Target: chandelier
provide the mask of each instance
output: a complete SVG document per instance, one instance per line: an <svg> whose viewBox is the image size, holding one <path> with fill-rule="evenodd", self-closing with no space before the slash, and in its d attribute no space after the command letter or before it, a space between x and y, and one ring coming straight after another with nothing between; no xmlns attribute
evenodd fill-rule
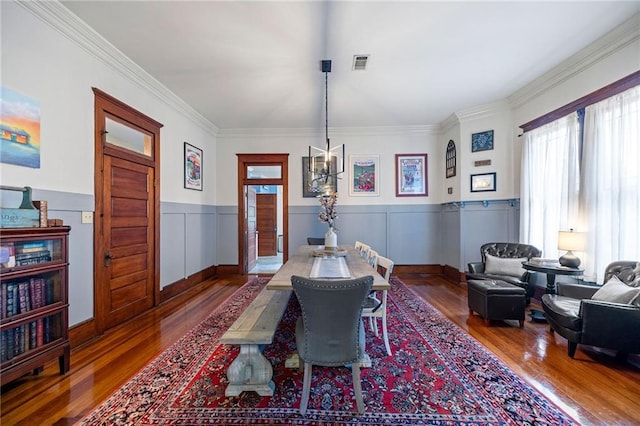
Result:
<svg viewBox="0 0 640 426"><path fill-rule="evenodd" d="M310 191L329 193L335 185L335 179L338 179L340 174L344 172L344 157L345 149L343 144L335 147L331 149L328 133L328 73L331 72L331 60L321 60L321 69L325 76L325 148L320 148L309 145L309 167L308 171L310 175L309 184Z"/></svg>

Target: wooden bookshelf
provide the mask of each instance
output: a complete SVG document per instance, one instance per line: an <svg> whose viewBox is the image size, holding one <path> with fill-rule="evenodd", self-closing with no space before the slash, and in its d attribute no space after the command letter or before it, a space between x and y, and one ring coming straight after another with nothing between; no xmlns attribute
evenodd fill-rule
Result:
<svg viewBox="0 0 640 426"><path fill-rule="evenodd" d="M45 363L55 358L59 359L60 374L68 373L70 365L70 346L68 336L68 238L70 227L41 228L3 228L0 232L0 379L2 385L31 372L36 375L41 372Z"/></svg>

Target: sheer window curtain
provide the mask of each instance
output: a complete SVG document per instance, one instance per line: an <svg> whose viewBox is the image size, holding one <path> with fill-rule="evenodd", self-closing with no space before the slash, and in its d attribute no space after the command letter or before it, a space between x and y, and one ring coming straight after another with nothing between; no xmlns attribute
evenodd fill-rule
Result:
<svg viewBox="0 0 640 426"><path fill-rule="evenodd" d="M558 230L578 229L578 211L579 205L578 196L580 185L579 162L579 127L577 114L574 113L531 131L525 133L522 158L522 165L520 227L520 242L533 245L542 250L542 257L557 259L560 255L557 248Z"/></svg>
<svg viewBox="0 0 640 426"><path fill-rule="evenodd" d="M640 260L640 87L636 87L586 108L585 119L582 166L583 172L580 207L581 223L588 233L587 248L583 261L585 269L585 279L602 283L605 268L610 262L618 260Z"/></svg>

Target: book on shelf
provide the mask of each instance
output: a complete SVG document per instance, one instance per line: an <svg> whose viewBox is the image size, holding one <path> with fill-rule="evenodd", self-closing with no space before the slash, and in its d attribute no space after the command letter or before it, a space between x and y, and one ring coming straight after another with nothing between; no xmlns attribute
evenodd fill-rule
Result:
<svg viewBox="0 0 640 426"><path fill-rule="evenodd" d="M8 283L5 285L3 285L2 293L3 299L3 303L6 308L6 314L5 318L8 318L18 314L18 289L17 284L13 283Z"/></svg>
<svg viewBox="0 0 640 426"><path fill-rule="evenodd" d="M31 302L29 292L29 282L24 282L18 283L18 303L19 309L18 313L23 313L27 312L31 310Z"/></svg>
<svg viewBox="0 0 640 426"><path fill-rule="evenodd" d="M16 262L15 253L15 248L13 242L4 243L0 244L0 266L3 268L7 268L14 267Z"/></svg>
<svg viewBox="0 0 640 426"><path fill-rule="evenodd" d="M32 241L34 242L18 243L14 244L16 254L28 253L33 252L40 251L47 248L46 241Z"/></svg>

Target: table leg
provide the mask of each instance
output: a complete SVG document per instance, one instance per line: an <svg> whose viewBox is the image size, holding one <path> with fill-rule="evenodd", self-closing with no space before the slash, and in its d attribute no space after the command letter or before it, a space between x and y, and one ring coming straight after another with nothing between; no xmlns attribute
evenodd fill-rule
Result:
<svg viewBox="0 0 640 426"><path fill-rule="evenodd" d="M237 396L244 391L255 391L261 396L272 396L274 392L275 386L272 380L273 374L273 370L271 364L262 353L259 345L253 344L242 344L240 347L240 352L234 361L232 362L227 371L227 375L229 383L225 391L225 396Z"/></svg>
<svg viewBox="0 0 640 426"><path fill-rule="evenodd" d="M555 274L549 273L547 273L546 276L547 281L546 292L548 294L557 294L557 290L555 282L556 277Z"/></svg>

